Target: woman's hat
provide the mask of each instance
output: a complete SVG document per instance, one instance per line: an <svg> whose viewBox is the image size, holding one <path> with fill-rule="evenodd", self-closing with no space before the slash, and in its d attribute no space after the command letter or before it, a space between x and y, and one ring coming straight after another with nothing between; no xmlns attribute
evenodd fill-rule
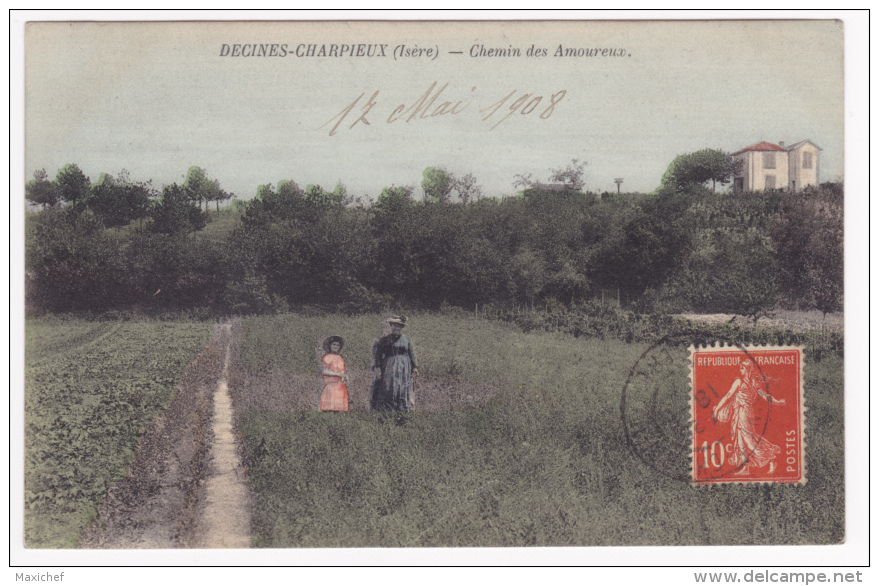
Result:
<svg viewBox="0 0 879 586"><path fill-rule="evenodd" d="M340 336L333 335L335 336L330 336L323 341L323 347L326 352L331 352L331 346L333 342L338 342L340 345L340 351L344 344L344 339Z"/></svg>
<svg viewBox="0 0 879 586"><path fill-rule="evenodd" d="M407 320L405 316L401 316L391 315L386 321L390 324L397 324L401 326L405 327Z"/></svg>

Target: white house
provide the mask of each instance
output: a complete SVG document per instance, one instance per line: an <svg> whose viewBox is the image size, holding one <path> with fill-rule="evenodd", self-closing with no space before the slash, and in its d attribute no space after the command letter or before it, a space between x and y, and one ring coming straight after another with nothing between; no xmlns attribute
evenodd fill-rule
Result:
<svg viewBox="0 0 879 586"><path fill-rule="evenodd" d="M800 191L809 186L818 186L818 154L822 149L807 139L785 148L783 141L777 145L765 141L754 144L732 154L733 158L741 164L734 178L733 186L735 191L753 191L774 189L795 192Z"/></svg>

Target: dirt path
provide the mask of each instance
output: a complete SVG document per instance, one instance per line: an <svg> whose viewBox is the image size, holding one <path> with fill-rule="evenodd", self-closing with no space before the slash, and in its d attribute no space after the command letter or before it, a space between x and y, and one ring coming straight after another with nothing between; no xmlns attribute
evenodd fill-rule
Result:
<svg viewBox="0 0 879 586"><path fill-rule="evenodd" d="M226 378L233 346L231 324L216 326L212 338L199 355L184 371L174 399L143 433L135 459L130 466L126 477L111 487L99 508L97 520L81 534L82 548L123 549L140 548L249 547L250 503L237 454L232 424L232 414Z"/></svg>
<svg viewBox="0 0 879 586"><path fill-rule="evenodd" d="M840 312L825 315L816 310L808 311L797 311L780 310L772 312L769 316L761 317L758 321L759 327L774 327L800 331L819 330L840 331L844 329L844 314ZM731 314L679 314L676 316L690 320L715 325L730 323L745 327L754 327L754 321L748 318Z"/></svg>
<svg viewBox="0 0 879 586"><path fill-rule="evenodd" d="M247 548L250 543L250 501L233 426L233 410L227 379L232 351L232 335L230 323L223 326L226 345L223 371L213 399L213 442L210 463L198 517L195 546L206 548Z"/></svg>

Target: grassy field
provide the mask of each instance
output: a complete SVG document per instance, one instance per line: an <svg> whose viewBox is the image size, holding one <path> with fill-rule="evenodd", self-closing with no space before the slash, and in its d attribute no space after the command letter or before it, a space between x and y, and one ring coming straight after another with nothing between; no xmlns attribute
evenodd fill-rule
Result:
<svg viewBox="0 0 879 586"><path fill-rule="evenodd" d="M426 376L449 376L498 386L498 393L485 407L395 418L359 412L338 415L313 412L247 411L239 414L241 430L249 452L250 482L255 495L254 544L259 547L611 545L686 544L782 544L837 543L844 539L843 360L837 356L809 363L807 348L806 382L808 483L804 486L726 486L699 489L660 474L638 461L626 444L620 417L620 396L630 369L647 345L546 333L523 333L508 324L431 314L414 314L407 331L418 353L419 369ZM379 316L285 315L244 319L241 353L244 368L264 372L316 373L314 345L320 335L341 334L348 342L343 352L349 367L366 368L372 339L380 332ZM688 386L684 376L679 394L663 407L682 420L671 443L687 443ZM688 355L684 347L667 349L683 366ZM686 454L681 454L681 468L687 469Z"/></svg>
<svg viewBox="0 0 879 586"><path fill-rule="evenodd" d="M212 323L151 321L144 322L88 321L74 318L44 317L26 321L25 447L25 544L33 548L77 547L80 531L94 519L97 506L109 486L123 477L136 449L139 436L145 427L171 400L182 370L196 355L209 338L213 328Z"/></svg>
<svg viewBox="0 0 879 586"><path fill-rule="evenodd" d="M220 207L219 214L214 206L210 207L208 215L209 219L203 230L198 233L198 236L216 242L223 242L227 241L234 229L240 226L242 212L231 207Z"/></svg>

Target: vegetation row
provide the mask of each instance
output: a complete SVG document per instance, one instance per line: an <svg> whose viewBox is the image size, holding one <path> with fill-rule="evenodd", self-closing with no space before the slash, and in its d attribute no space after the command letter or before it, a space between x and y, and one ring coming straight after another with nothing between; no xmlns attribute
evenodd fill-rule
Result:
<svg viewBox="0 0 879 586"><path fill-rule="evenodd" d="M66 318L42 317L26 323L24 520L26 546L39 548L78 547L80 531L95 520L98 505L110 486L124 477L137 449L141 433L172 399L182 371L207 341L212 330L211 323L188 321L112 322Z"/></svg>
<svg viewBox="0 0 879 586"><path fill-rule="evenodd" d="M842 184L829 184L801 193L716 193L699 183L667 179L655 194L596 194L580 192L582 167L569 167L570 182L561 190L523 177L518 197L481 198L471 176L454 181L430 168L425 171L425 199L416 200L411 187L388 187L370 204L349 196L341 184L329 192L314 184L301 189L293 180L259 186L254 199L223 210L208 210L208 202L230 196L200 168L191 168L184 183L155 190L151 185L130 183L127 173L92 184L75 165L67 165L52 182L44 174L28 183L29 200L46 208L28 215L26 249L27 298L30 308L56 311L123 309L144 310L193 309L236 314L276 312L309 304L355 313L389 307L437 308L445 305L469 309L489 303L497 307L581 308L599 298L615 298L622 307L641 313L720 312L754 316L774 307L836 311L842 308L843 205ZM448 195L455 185L458 204Z"/></svg>

